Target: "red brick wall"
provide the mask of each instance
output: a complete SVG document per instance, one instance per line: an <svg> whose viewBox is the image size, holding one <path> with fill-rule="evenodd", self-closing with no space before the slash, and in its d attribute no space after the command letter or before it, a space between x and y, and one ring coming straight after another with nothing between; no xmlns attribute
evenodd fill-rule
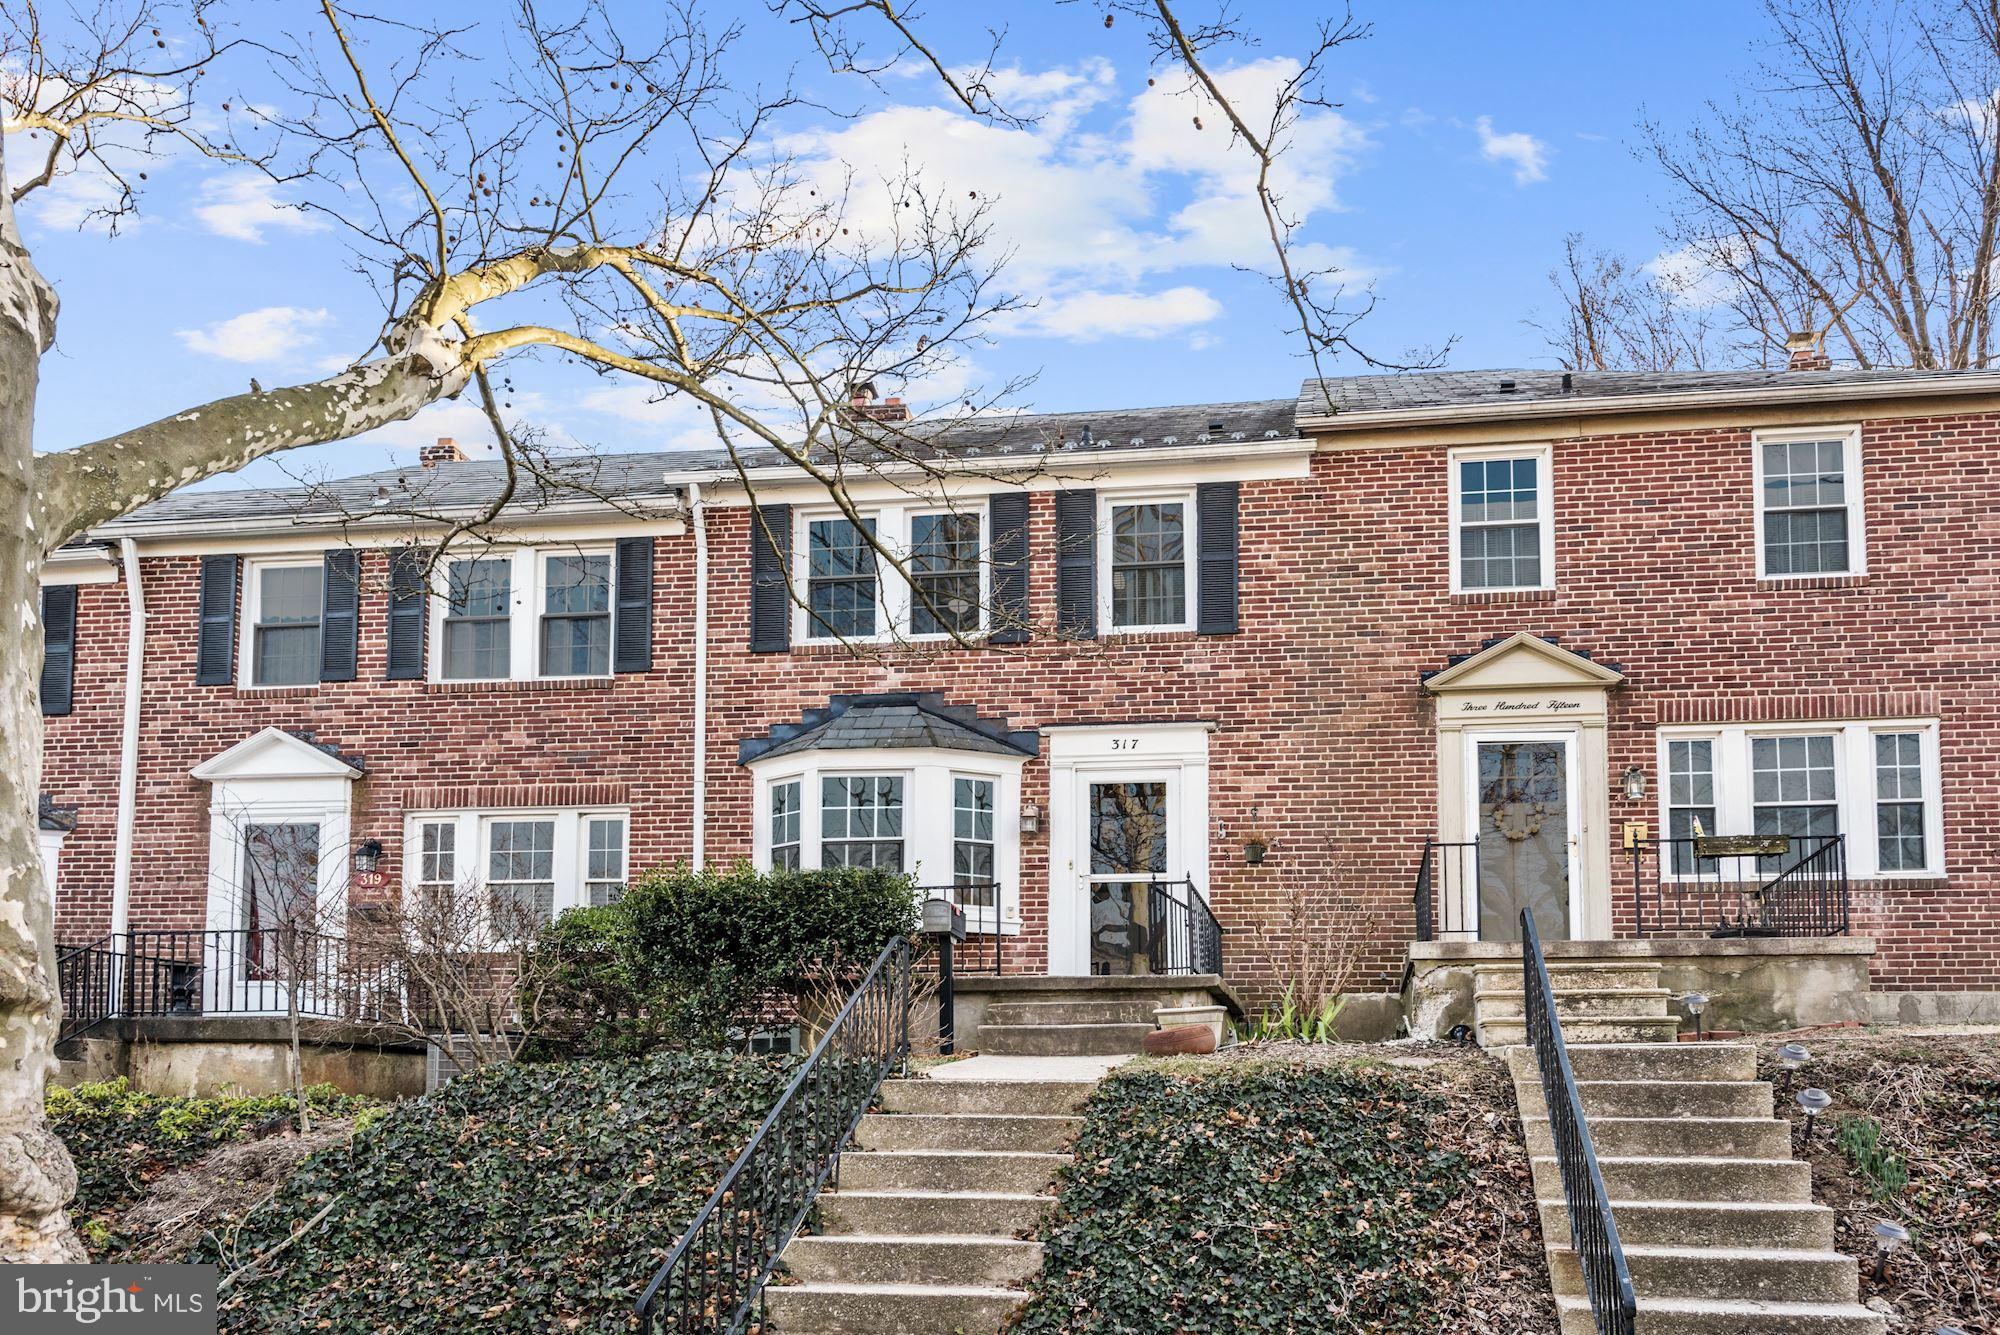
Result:
<svg viewBox="0 0 2000 1335"><path fill-rule="evenodd" d="M1410 888L1418 844L1435 823L1434 731L1419 676L1493 637L1527 629L1621 666L1629 684L1612 696L1609 773L1612 838L1623 820L1657 821L1654 729L1664 723L1932 714L1941 718L1947 881L1857 883L1855 931L1880 938L1877 987L2000 989L2000 888L1992 814L2000 809L2000 503L1991 485L2000 418L1973 417L1870 422L1863 433L1869 573L1861 578L1776 584L1756 580L1748 429L1560 440L1554 444L1556 591L1529 595L1449 595L1445 451L1415 446L1320 454L1309 480L1250 482L1242 490L1242 634L1127 637L1078 646L1039 642L1015 650L901 649L858 661L837 648L748 654L746 513L712 512L709 856L745 855L751 846L751 784L735 745L844 691L931 690L1023 728L1082 722L1210 720L1211 887L1234 978L1260 992L1282 977L1296 905L1368 941L1360 986L1394 986L1411 926ZM380 553L367 556L358 682L277 693L193 686L195 558L146 561L149 627L134 925L199 925L207 854L206 790L187 771L266 724L306 730L367 762L356 796L354 838L382 838L391 875L399 873L401 814L410 790L479 785L496 804L538 785L588 783L630 802L635 869L689 855L691 535L658 542L654 672L600 683L495 688L384 682ZM75 715L49 721L47 789L81 811L63 860L62 935L76 936L108 915L124 616L122 587L82 589ZM1047 912L1047 827L1021 847L1023 934L1012 944L1014 966L1041 963ZM1032 620L1053 620L1053 499L1039 493L1032 508ZM1239 839L1253 812L1272 843L1263 866L1243 865ZM1635 805L1614 786L1629 763L1645 769L1654 792ZM1047 763L1025 768L1022 797L1047 809ZM1624 910L1627 866L1614 852L1614 905Z"/></svg>

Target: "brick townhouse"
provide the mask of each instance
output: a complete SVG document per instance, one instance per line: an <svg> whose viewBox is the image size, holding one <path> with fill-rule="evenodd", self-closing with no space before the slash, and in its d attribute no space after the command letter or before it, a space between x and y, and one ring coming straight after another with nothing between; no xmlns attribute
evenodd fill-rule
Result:
<svg viewBox="0 0 2000 1335"><path fill-rule="evenodd" d="M1253 999L1285 985L1302 950L1353 947L1357 990L1393 992L1418 944L1511 940L1525 906L1552 940L1843 938L1864 944L1876 992L1945 995L2000 992L2000 375L1825 369L1786 371L1679 374L1452 372L1309 382L1297 399L1000 419L952 429L929 462L854 474L851 514L775 455L728 460L698 453L616 455L515 500L495 530L429 564L414 546L493 498L499 469L442 445L408 467L310 489L189 492L99 528L48 564L45 834L63 943L150 930L255 931L270 884L340 906L426 883L478 883L543 915L612 896L632 873L685 860L898 865L966 907L975 966L1060 977L1187 970L1214 913L1228 983ZM856 519L897 552L915 584L871 554Z"/></svg>

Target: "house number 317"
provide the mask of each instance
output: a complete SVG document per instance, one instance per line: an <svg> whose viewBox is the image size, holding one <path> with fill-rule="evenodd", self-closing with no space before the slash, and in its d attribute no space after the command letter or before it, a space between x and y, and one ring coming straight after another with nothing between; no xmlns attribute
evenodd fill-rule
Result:
<svg viewBox="0 0 2000 1335"><path fill-rule="evenodd" d="M1111 749L1115 751L1129 751L1139 749L1139 738L1113 738Z"/></svg>

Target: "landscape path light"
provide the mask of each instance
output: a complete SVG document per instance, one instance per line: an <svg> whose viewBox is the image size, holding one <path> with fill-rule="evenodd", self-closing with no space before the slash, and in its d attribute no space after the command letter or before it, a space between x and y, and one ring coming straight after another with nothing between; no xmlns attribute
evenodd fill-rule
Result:
<svg viewBox="0 0 2000 1335"><path fill-rule="evenodd" d="M1789 1092L1792 1081L1798 1070L1811 1060L1811 1055L1808 1049L1801 1044L1794 1042L1788 1042L1779 1048L1776 1055L1778 1062L1784 1073L1784 1089Z"/></svg>
<svg viewBox="0 0 2000 1335"><path fill-rule="evenodd" d="M1688 992L1682 999L1683 1004L1695 1021L1697 1043L1703 1039L1702 1018L1710 999L1706 994L1699 992Z"/></svg>
<svg viewBox="0 0 2000 1335"><path fill-rule="evenodd" d="M1804 1112L1805 1116L1804 1140L1810 1143L1816 1118L1827 1110L1832 1101L1831 1097L1825 1090L1814 1087L1809 1087L1796 1094L1796 1100Z"/></svg>
<svg viewBox="0 0 2000 1335"><path fill-rule="evenodd" d="M1906 1228L1893 1220L1882 1220L1875 1225L1876 1257L1872 1278L1877 1282L1887 1282L1890 1271L1890 1258L1895 1251L1909 1242L1910 1236Z"/></svg>

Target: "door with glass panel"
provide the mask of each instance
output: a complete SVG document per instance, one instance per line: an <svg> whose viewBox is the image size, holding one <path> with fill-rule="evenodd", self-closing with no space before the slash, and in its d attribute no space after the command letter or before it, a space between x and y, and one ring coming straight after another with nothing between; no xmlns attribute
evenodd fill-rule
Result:
<svg viewBox="0 0 2000 1335"><path fill-rule="evenodd" d="M1086 906L1089 972L1096 975L1139 975L1149 971L1151 937L1156 925L1149 921L1148 888L1152 881L1174 879L1179 863L1173 824L1174 784L1166 775L1078 776L1084 807L1079 827L1085 845L1077 862Z"/></svg>
<svg viewBox="0 0 2000 1335"><path fill-rule="evenodd" d="M1471 816L1477 837L1477 907L1482 941L1520 940L1520 913L1531 910L1539 934L1545 940L1569 940L1575 931L1573 878L1577 864L1577 804L1572 784L1573 766L1572 738L1566 735L1509 737L1476 735L1471 738Z"/></svg>
<svg viewBox="0 0 2000 1335"><path fill-rule="evenodd" d="M315 983L331 982L330 961L323 958L342 924L325 921L331 911L319 898L320 826L313 822L251 822L244 824L240 916L242 935L214 934L209 950L220 957L205 962L217 981L227 977L240 994L231 1007L254 1011L285 1009L286 988L310 989Z"/></svg>

